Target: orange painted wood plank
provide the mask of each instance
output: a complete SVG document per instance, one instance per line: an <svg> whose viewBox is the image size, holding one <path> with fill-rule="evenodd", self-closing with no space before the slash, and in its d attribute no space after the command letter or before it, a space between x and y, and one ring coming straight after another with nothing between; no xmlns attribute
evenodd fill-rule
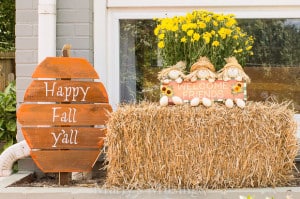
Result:
<svg viewBox="0 0 300 199"><path fill-rule="evenodd" d="M91 102L104 103L108 103L108 96L106 90L104 86L101 82L89 82L79 81L57 80L34 80L27 89L24 96L24 101L27 102L73 102L71 103L77 102L82 103Z"/></svg>
<svg viewBox="0 0 300 199"><path fill-rule="evenodd" d="M98 75L91 64L85 59L84 58L64 57L47 57L37 66L33 74L32 75L33 78L84 78L99 79Z"/></svg>
<svg viewBox="0 0 300 199"><path fill-rule="evenodd" d="M108 113L112 111L111 105L107 104L22 104L19 108L17 112L17 116L18 122L22 125L26 125L30 126L35 125L62 125L66 126L68 125L73 126L96 125L104 125L108 119Z"/></svg>
<svg viewBox="0 0 300 199"><path fill-rule="evenodd" d="M97 149L102 148L106 134L106 128L80 127L24 127L21 129L25 139L31 149L91 149Z"/></svg>
<svg viewBox="0 0 300 199"><path fill-rule="evenodd" d="M98 158L101 152L100 150L36 150L32 150L30 153L32 158L36 164L42 171L46 173L53 172L81 172L90 171Z"/></svg>

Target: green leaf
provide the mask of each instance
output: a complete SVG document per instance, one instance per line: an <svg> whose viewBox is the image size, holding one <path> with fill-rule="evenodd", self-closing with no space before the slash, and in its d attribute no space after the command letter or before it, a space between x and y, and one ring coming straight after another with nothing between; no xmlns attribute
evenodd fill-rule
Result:
<svg viewBox="0 0 300 199"><path fill-rule="evenodd" d="M5 111L11 112L15 112L16 110L16 106L13 104L10 105L5 108Z"/></svg>
<svg viewBox="0 0 300 199"><path fill-rule="evenodd" d="M6 128L8 131L12 131L12 132L16 131L17 125L16 126L16 121L14 120L9 120L7 124L6 123Z"/></svg>
<svg viewBox="0 0 300 199"><path fill-rule="evenodd" d="M9 140L5 143L3 149L4 147L4 150L13 145L14 143L13 144L13 139Z"/></svg>
<svg viewBox="0 0 300 199"><path fill-rule="evenodd" d="M4 118L0 118L0 126L1 128L4 123Z"/></svg>
<svg viewBox="0 0 300 199"><path fill-rule="evenodd" d="M0 131L0 140L3 140L2 136L3 137L5 132L4 131Z"/></svg>

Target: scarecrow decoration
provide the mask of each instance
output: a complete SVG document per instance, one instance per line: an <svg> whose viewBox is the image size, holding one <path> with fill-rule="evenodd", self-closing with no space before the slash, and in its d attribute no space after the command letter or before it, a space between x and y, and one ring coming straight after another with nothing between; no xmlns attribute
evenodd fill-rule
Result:
<svg viewBox="0 0 300 199"><path fill-rule="evenodd" d="M162 70L157 76L161 83L160 90L161 94L160 103L161 106L173 105L180 105L188 102L192 106L198 106L201 104L207 107L212 106L214 102L223 102L228 108L232 108L235 104L241 108L245 107L247 98L246 87L247 83L250 83L250 79L236 59L235 57L230 57L224 60L227 62L223 68L216 72L214 65L210 61L207 57L200 57L197 62L192 65L189 74L185 75L183 69L185 66L184 62L179 62L175 65Z"/></svg>

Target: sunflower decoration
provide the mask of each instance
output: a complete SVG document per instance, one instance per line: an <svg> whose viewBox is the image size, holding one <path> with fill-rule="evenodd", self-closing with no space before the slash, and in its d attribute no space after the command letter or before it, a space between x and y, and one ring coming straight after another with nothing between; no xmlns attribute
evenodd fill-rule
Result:
<svg viewBox="0 0 300 199"><path fill-rule="evenodd" d="M232 93L235 94L242 93L243 91L242 83L238 82L239 83L233 84L232 89Z"/></svg>
<svg viewBox="0 0 300 199"><path fill-rule="evenodd" d="M164 96L172 97L171 96L173 95L173 91L171 87L165 85L161 85L160 92L161 90L161 95Z"/></svg>
<svg viewBox="0 0 300 199"><path fill-rule="evenodd" d="M170 104L181 105L183 104L183 100L180 98L182 97L174 96L174 91L173 93L172 87L164 85L161 85L160 89L161 95L160 101L159 102L161 106L167 106L169 103L170 101Z"/></svg>

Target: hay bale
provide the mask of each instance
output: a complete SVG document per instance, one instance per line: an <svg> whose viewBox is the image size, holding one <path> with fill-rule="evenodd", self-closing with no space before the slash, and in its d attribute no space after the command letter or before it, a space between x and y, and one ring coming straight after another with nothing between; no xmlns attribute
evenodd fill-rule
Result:
<svg viewBox="0 0 300 199"><path fill-rule="evenodd" d="M190 189L258 187L279 186L286 185L293 178L292 171L294 167L294 159L297 154L296 123L293 118L294 112L288 108L289 103L248 102L246 107L242 109L236 107L229 109L222 104L214 104L210 109L203 106L191 107L187 105L179 106L161 107L156 104L147 103L120 106L111 116L108 122L108 128L106 144L107 148L107 172L106 186L111 187L116 187L128 189L146 189L150 188L159 189Z"/></svg>

